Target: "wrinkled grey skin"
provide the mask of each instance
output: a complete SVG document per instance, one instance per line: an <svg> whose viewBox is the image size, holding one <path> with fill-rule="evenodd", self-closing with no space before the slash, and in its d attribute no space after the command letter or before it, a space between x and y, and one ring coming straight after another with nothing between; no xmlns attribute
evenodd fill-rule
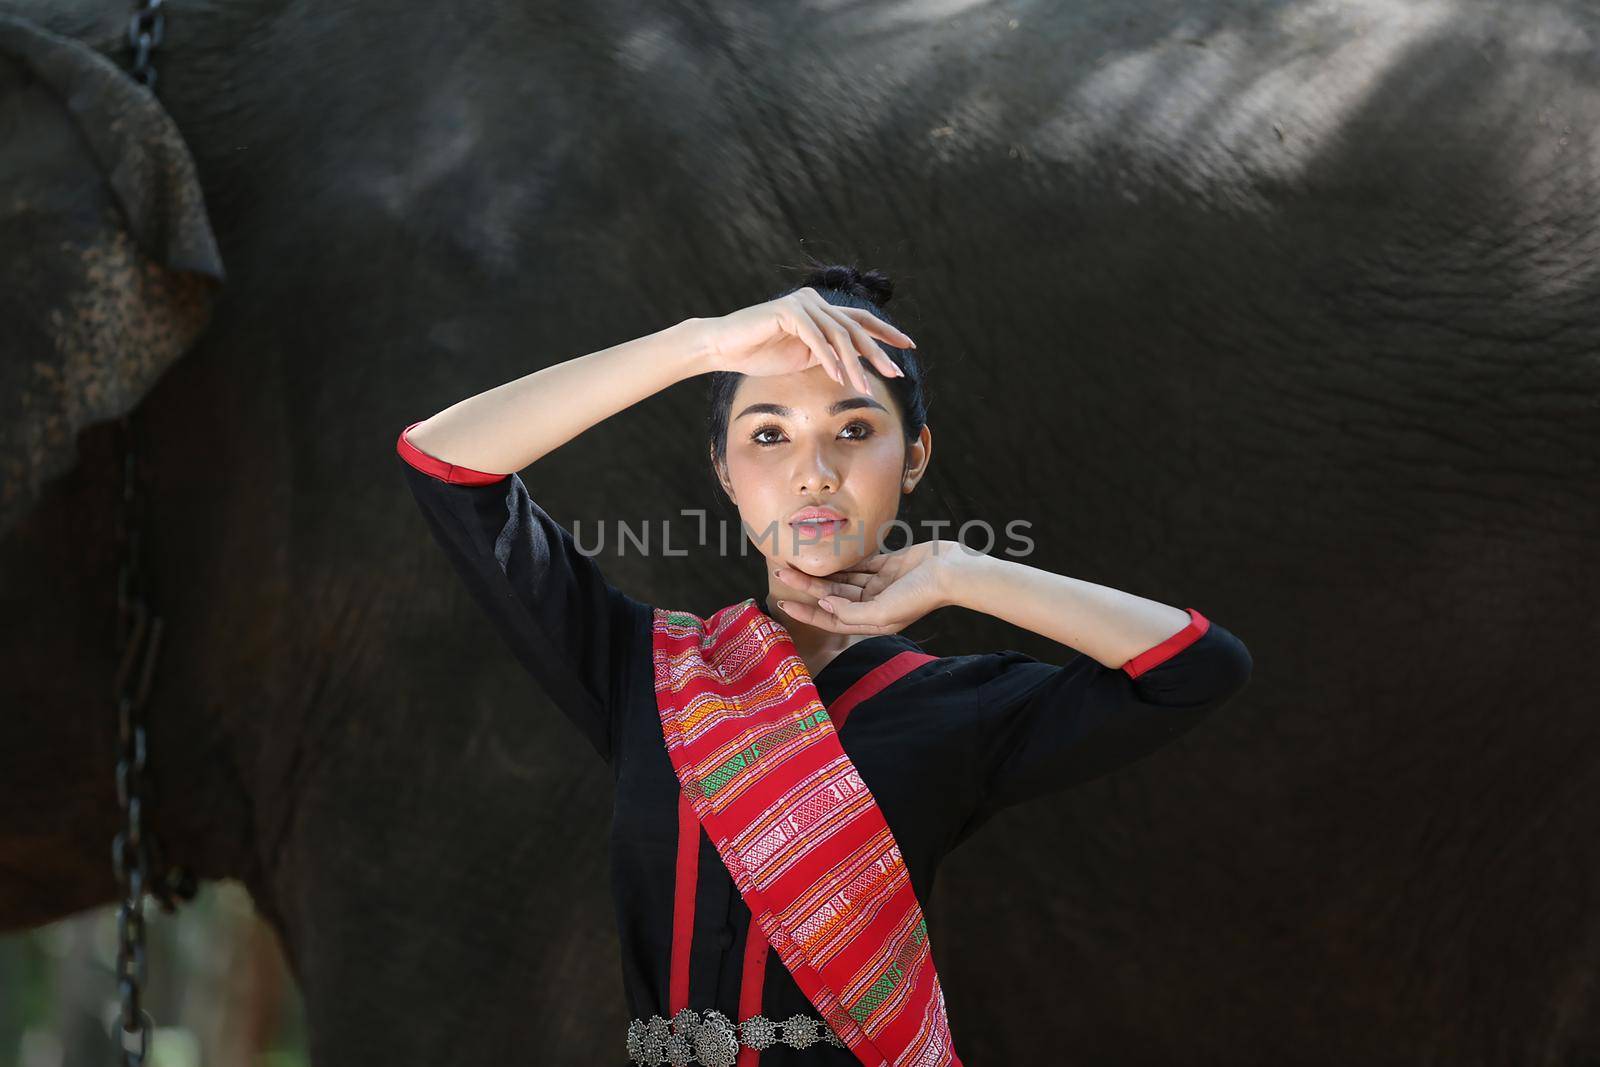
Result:
<svg viewBox="0 0 1600 1067"><path fill-rule="evenodd" d="M0 16L0 118L5 134L0 180L7 196L0 218L0 316L5 344L0 366L0 534L10 529L36 502L43 485L71 469L77 459L76 436L82 430L129 413L192 343L210 314L212 292L224 274L197 175L180 130L150 92L88 46L24 19Z"/></svg>
<svg viewBox="0 0 1600 1067"><path fill-rule="evenodd" d="M1033 564L1201 610L1244 638L1256 664L1250 689L1204 728L1125 772L1008 812L950 857L928 909L958 1048L967 1063L1577 1064L1599 1057L1600 720L1586 667L1596 644L1600 335L1595 220L1600 20L1587 5L1106 3L1088 6L460 4L175 5L158 61L160 101L192 154L208 214L228 276L208 330L173 363L193 316L151 327L168 346L117 383L149 423L155 566L170 628L152 714L159 829L205 877L241 877L283 938L305 992L317 1064L621 1061L625 1021L606 871L609 773L510 658L429 539L395 468L397 430L471 392L694 315L718 315L776 292L798 249L886 268L903 286L891 308L933 365L935 464L918 517L1033 521ZM27 503L1 546L0 922L17 929L112 899L111 516L110 398L57 425L86 427L70 466L7 437L7 478ZM536 497L557 517L640 521L707 504L698 381L607 422L527 474ZM703 550L688 558L604 558L613 582L653 602L706 612L750 593L759 571ZM949 611L908 631L940 654L1015 646L1059 662L1071 653L968 612ZM0 5L102 50L116 47L124 6ZM7 387L26 365L71 362L33 322L5 322ZM8 213L0 270L83 272L21 234ZM0 149L6 175L56 163L10 139ZM82 162L86 211L106 201Z"/></svg>

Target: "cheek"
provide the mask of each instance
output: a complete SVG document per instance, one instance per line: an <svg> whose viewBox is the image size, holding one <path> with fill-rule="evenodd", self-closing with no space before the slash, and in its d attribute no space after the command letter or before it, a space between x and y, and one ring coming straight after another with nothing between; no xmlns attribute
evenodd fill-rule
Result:
<svg viewBox="0 0 1600 1067"><path fill-rule="evenodd" d="M758 466L750 462L745 457L729 454L727 466L729 480L734 490L742 498L749 493L758 491L764 479L760 475Z"/></svg>
<svg viewBox="0 0 1600 1067"><path fill-rule="evenodd" d="M750 520L764 515L771 505L771 499L775 494L775 479L760 463L737 459L730 456L728 464L728 476L741 513Z"/></svg>
<svg viewBox="0 0 1600 1067"><path fill-rule="evenodd" d="M862 482L870 486L875 497L888 496L892 509L894 496L901 482L903 453L899 448L885 448L864 457L857 471Z"/></svg>
<svg viewBox="0 0 1600 1067"><path fill-rule="evenodd" d="M863 509L862 519L877 527L894 519L898 513L901 499L900 492L902 476L899 452L896 453L882 458L874 457L871 463L865 464L852 471L853 495Z"/></svg>

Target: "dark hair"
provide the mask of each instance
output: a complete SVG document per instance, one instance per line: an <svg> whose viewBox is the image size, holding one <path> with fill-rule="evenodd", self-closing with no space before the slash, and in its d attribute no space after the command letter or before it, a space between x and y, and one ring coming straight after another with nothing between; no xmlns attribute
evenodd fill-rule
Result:
<svg viewBox="0 0 1600 1067"><path fill-rule="evenodd" d="M776 299L809 286L831 305L867 309L890 326L900 327L882 310L893 296L893 283L887 275L875 269L864 273L849 265L816 265L799 284L779 292L769 299ZM923 368L915 350L896 348L880 339L874 338L892 362L904 372L904 377L885 377L868 361L862 360L863 368L884 383L899 409L907 446L915 442L926 420L927 410ZM710 413L708 422L710 442L716 462L725 464L728 427L733 397L744 374L736 371L716 371L711 374L709 393Z"/></svg>

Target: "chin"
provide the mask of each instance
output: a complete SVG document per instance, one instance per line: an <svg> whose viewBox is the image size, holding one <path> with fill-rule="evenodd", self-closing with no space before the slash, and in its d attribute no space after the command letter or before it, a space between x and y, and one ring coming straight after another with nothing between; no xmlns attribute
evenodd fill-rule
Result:
<svg viewBox="0 0 1600 1067"><path fill-rule="evenodd" d="M834 553L825 546L820 549L813 549L793 559L787 564L795 569L815 577L821 577L849 567L863 558L857 551Z"/></svg>

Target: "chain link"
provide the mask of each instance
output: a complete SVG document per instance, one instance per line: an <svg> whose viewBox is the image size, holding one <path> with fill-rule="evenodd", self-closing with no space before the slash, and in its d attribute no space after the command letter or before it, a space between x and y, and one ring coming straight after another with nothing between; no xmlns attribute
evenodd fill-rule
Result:
<svg viewBox="0 0 1600 1067"><path fill-rule="evenodd" d="M164 14L161 9L161 0L138 0L130 17L128 39L134 54L131 75L153 92L156 80L156 71L150 60L151 52L164 41Z"/></svg>

